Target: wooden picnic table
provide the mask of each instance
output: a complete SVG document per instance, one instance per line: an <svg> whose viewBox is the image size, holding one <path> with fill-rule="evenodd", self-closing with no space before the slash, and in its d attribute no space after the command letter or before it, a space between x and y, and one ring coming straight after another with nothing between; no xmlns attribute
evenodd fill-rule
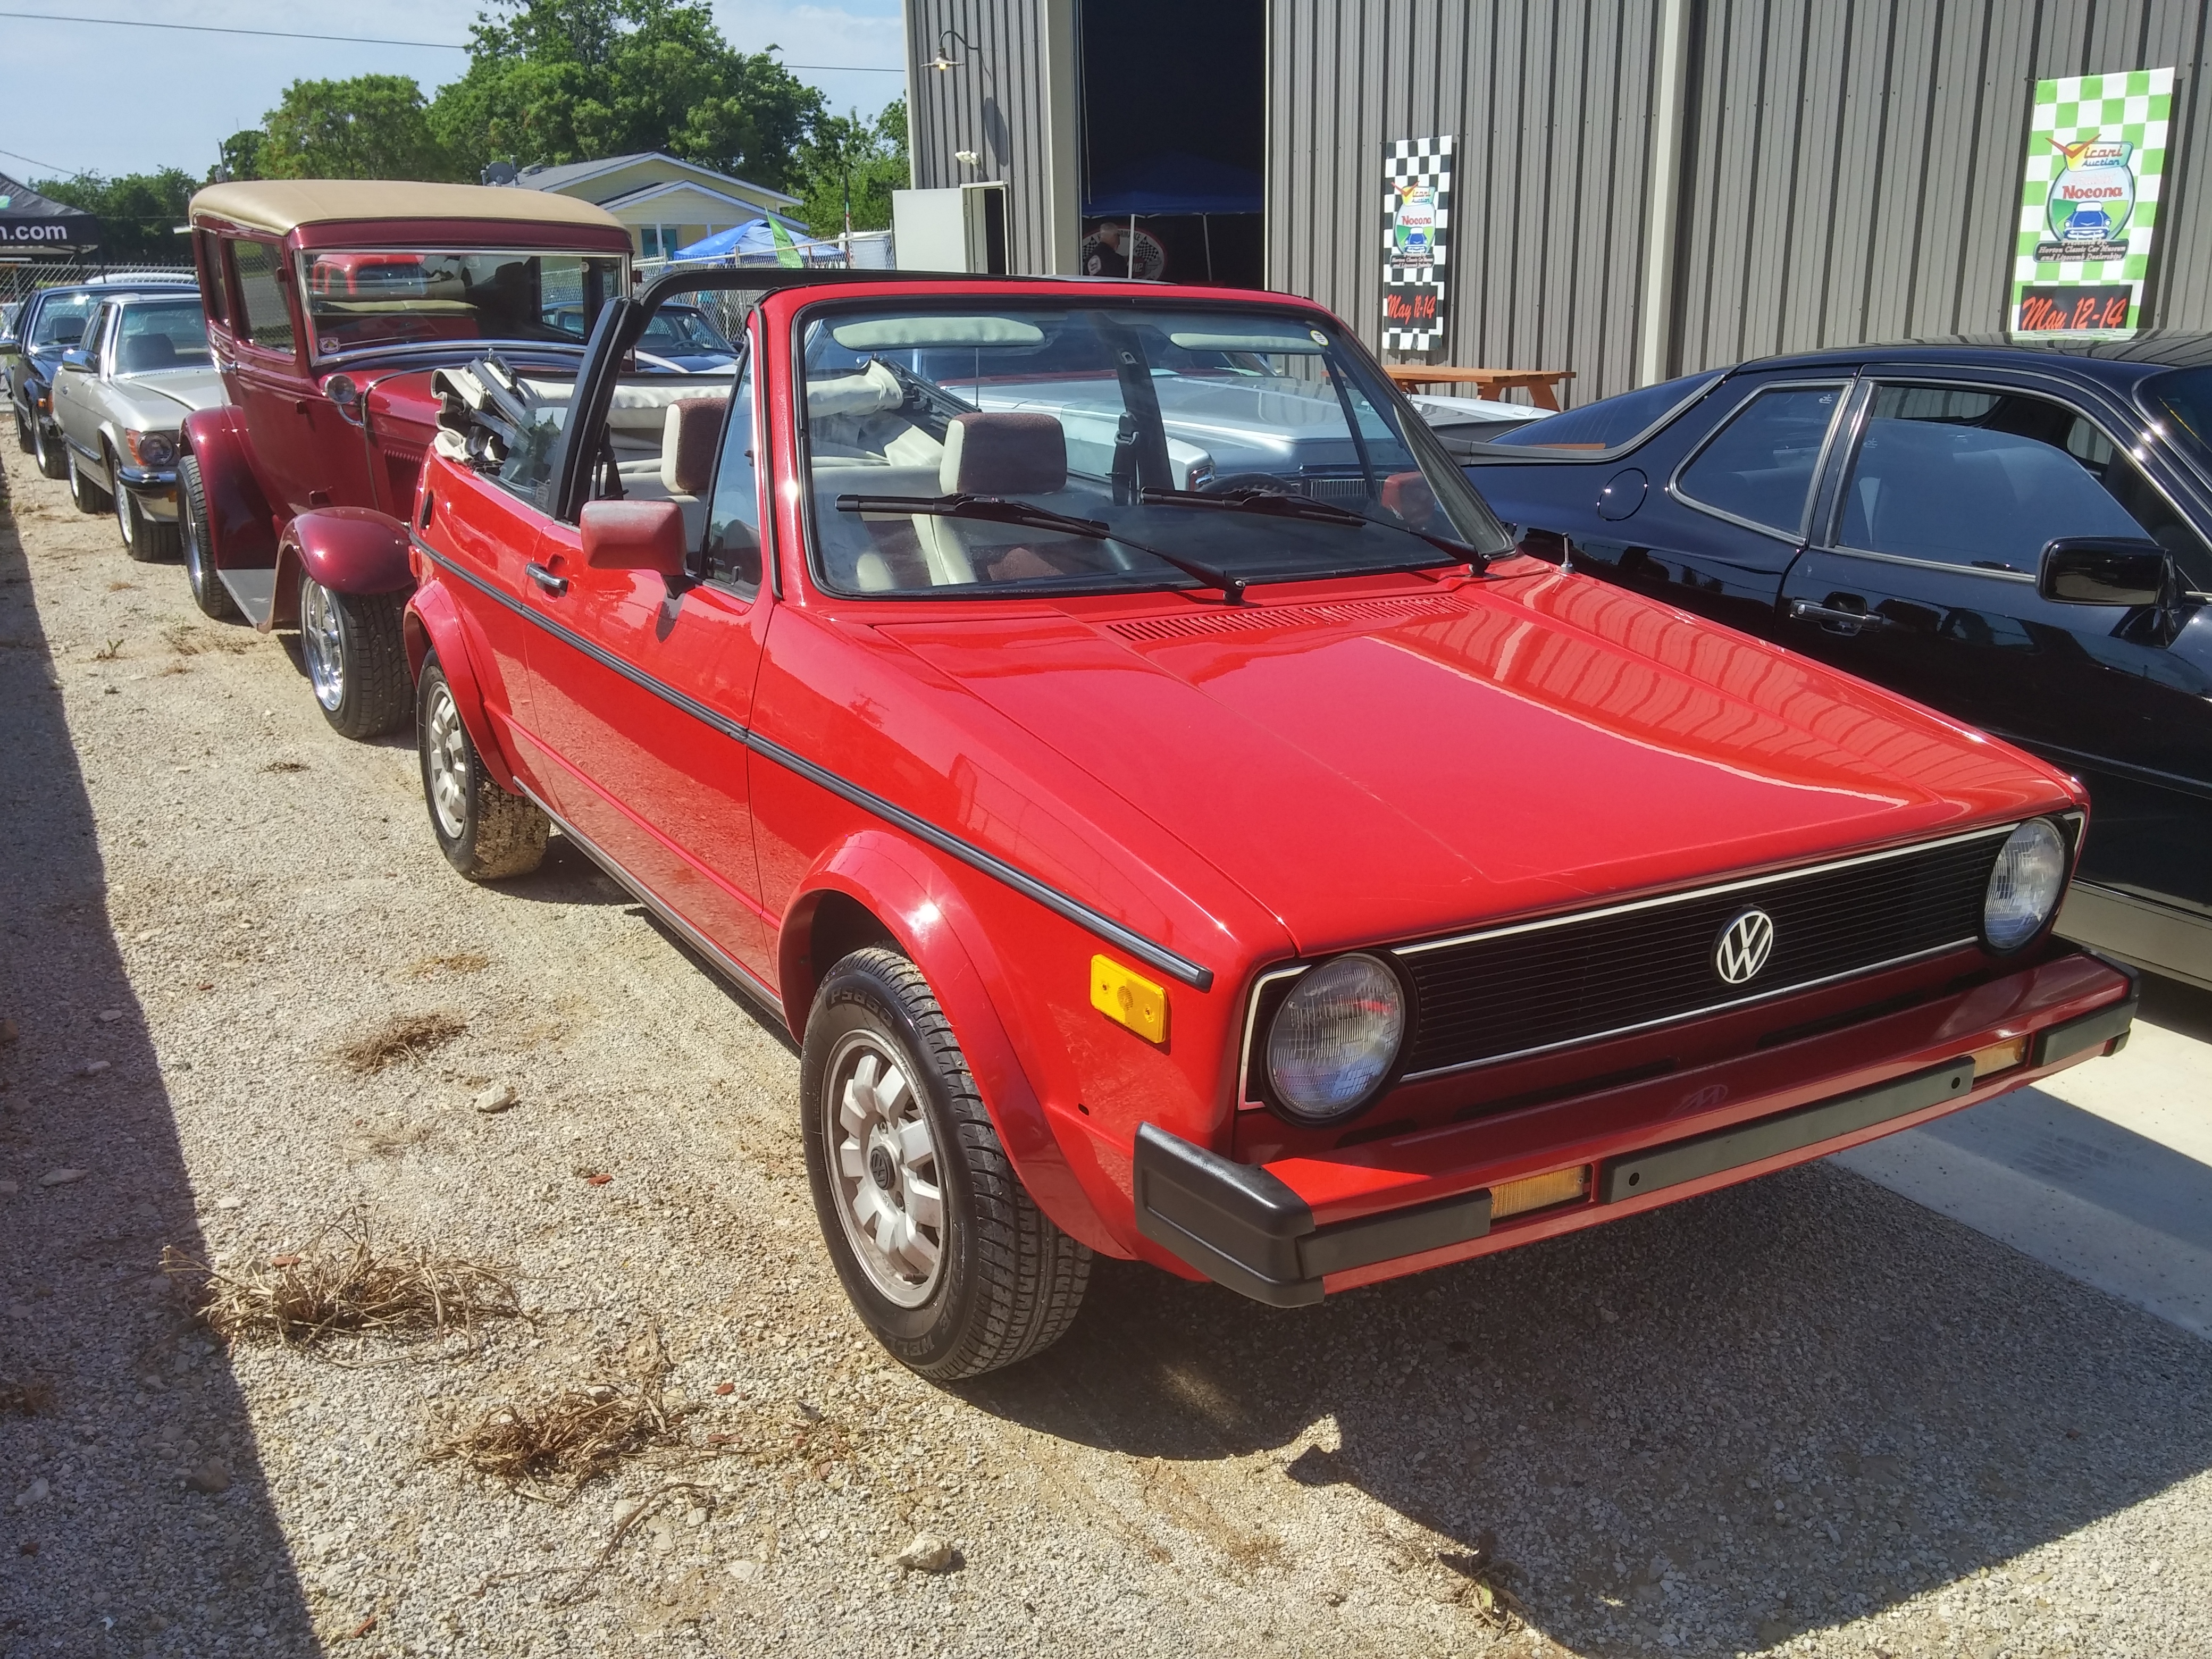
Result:
<svg viewBox="0 0 2212 1659"><path fill-rule="evenodd" d="M1397 385L1407 388L1425 385L1474 386L1479 397L1499 400L1506 390L1517 387L1528 389L1534 406L1555 412L1560 406L1554 386L1574 377L1573 370L1522 370L1459 367L1448 365L1403 363L1386 365L1386 372Z"/></svg>

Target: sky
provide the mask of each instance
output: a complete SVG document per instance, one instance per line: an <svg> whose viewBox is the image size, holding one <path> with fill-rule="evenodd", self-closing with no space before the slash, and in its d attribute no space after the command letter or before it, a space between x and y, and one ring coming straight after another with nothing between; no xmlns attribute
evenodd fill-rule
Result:
<svg viewBox="0 0 2212 1659"><path fill-rule="evenodd" d="M112 175L175 166L204 177L224 137L258 124L290 81L388 73L413 76L428 95L465 70L465 52L33 21L9 12L86 18L153 15L168 21L465 45L468 21L482 8L468 0L197 0L191 6L149 9L131 0L0 0L0 64L10 66L0 108L0 171L19 179L94 172ZM775 44L799 77L822 90L832 112L873 113L903 92L902 76L844 65L900 69L903 62L900 0L834 0L834 3L798 3L792 0L716 0L713 9L726 39L748 52Z"/></svg>

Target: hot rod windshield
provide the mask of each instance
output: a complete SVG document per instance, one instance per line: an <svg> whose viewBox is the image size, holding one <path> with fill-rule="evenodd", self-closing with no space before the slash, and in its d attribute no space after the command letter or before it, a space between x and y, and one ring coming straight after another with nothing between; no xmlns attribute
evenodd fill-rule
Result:
<svg viewBox="0 0 2212 1659"><path fill-rule="evenodd" d="M300 256L313 354L319 361L411 344L576 343L577 336L554 319L563 310L572 311L586 333L605 301L625 291L624 259L619 256L546 252L377 249L313 252Z"/></svg>
<svg viewBox="0 0 2212 1659"><path fill-rule="evenodd" d="M1434 567L1507 550L1510 540L1440 445L1366 360L1327 320L1284 308L1003 302L824 307L801 322L805 428L817 575L833 592L908 597L1216 586Z"/></svg>

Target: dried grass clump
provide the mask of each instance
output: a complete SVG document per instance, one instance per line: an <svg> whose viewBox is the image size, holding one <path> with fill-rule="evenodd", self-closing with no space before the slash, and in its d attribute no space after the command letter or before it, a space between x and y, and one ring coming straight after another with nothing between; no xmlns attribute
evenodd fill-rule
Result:
<svg viewBox="0 0 2212 1659"><path fill-rule="evenodd" d="M661 1382L670 1364L656 1335L647 1352L634 1359L632 1378L565 1389L536 1402L501 1404L487 1412L473 1425L431 1448L426 1461L459 1459L478 1473L500 1480L521 1495L546 1502L564 1502L591 1480L613 1470L623 1460L678 1441L680 1422L690 1408L666 1402Z"/></svg>
<svg viewBox="0 0 2212 1659"><path fill-rule="evenodd" d="M273 1256L267 1266L234 1273L212 1268L173 1249L164 1250L163 1270L173 1276L199 1279L198 1312L207 1324L227 1340L272 1338L289 1346L307 1346L339 1332L413 1337L472 1328L483 1320L520 1316L520 1305L507 1268L414 1243L384 1249L374 1243L365 1213L356 1209L323 1229L299 1250Z"/></svg>
<svg viewBox="0 0 2212 1659"><path fill-rule="evenodd" d="M465 975L482 971L490 966L491 957L479 951L463 951L422 958L406 970L410 976L420 979L442 975Z"/></svg>
<svg viewBox="0 0 2212 1659"><path fill-rule="evenodd" d="M30 1418L51 1412L55 1403L55 1391L51 1384L38 1381L17 1381L0 1377L0 1414L13 1413Z"/></svg>
<svg viewBox="0 0 2212 1659"><path fill-rule="evenodd" d="M403 1060L416 1060L466 1031L468 1022L458 1015L444 1012L392 1016L374 1030L338 1049L339 1058L354 1071L366 1075L380 1073Z"/></svg>

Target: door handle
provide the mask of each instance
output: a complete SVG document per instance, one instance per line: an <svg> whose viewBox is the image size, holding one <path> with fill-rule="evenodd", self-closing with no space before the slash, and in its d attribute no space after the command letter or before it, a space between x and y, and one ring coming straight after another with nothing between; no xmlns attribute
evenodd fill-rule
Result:
<svg viewBox="0 0 2212 1659"><path fill-rule="evenodd" d="M532 562L527 565L526 571L531 580L543 591L551 597L560 597L565 594L570 585L568 579L556 574L542 563Z"/></svg>
<svg viewBox="0 0 2212 1659"><path fill-rule="evenodd" d="M1805 599L1791 601L1789 613L1793 619L1824 624L1847 626L1855 633L1862 629L1879 629L1891 626L1889 618L1877 612L1860 611L1826 605Z"/></svg>

